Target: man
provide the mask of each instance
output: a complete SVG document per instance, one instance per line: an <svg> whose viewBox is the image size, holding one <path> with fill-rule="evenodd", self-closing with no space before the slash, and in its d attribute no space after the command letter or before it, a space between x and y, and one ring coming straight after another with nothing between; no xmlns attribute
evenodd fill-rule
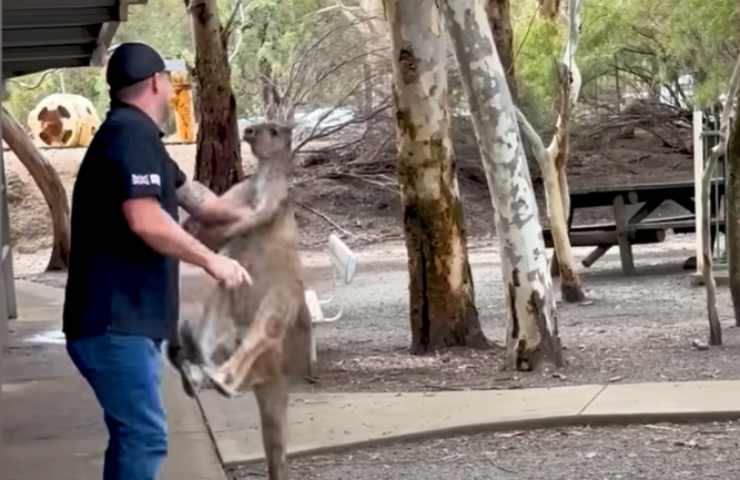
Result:
<svg viewBox="0 0 740 480"><path fill-rule="evenodd" d="M154 480L167 452L167 427L159 389L161 373L161 341L175 338L178 315L178 261L182 260L201 267L214 278L228 287L235 287L250 280L247 272L236 261L212 252L181 228L178 222L178 205L198 218L227 222L239 218L244 212L228 205L202 185L189 181L167 153L161 139L160 127L168 118L171 87L162 58L151 48L139 42L119 45L109 60L106 74L111 93L111 109L92 142L81 164L73 193L71 228L71 257L64 309L64 327L69 355L94 392L103 411L110 438L105 453L104 480Z"/></svg>

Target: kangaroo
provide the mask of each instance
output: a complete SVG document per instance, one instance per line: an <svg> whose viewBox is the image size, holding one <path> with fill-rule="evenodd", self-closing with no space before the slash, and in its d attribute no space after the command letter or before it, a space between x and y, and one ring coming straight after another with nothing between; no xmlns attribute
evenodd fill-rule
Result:
<svg viewBox="0 0 740 480"><path fill-rule="evenodd" d="M298 250L298 231L293 204L289 196L290 179L293 171L291 128L273 123L263 123L244 129L243 138L248 143L258 161L257 174L235 185L224 194L229 200L245 207L245 216L239 221L223 226L198 224L190 218L185 227L208 245L237 260L248 269L253 279L253 285L233 290L217 287L205 299L202 320L180 321L178 338L168 350L171 361L180 371L185 391L193 397L198 390L211 384L223 395L230 397L252 389L259 405L264 448L266 453L270 480L287 480L286 433L289 376L311 376L310 346L311 316L305 303L303 272Z"/></svg>

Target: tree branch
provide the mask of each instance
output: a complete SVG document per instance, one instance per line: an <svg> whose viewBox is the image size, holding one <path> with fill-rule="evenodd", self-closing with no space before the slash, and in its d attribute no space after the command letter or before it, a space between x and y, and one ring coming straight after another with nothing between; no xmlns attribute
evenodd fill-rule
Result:
<svg viewBox="0 0 740 480"><path fill-rule="evenodd" d="M233 27L235 23L236 17L242 7L242 0L236 0L235 4L229 17L222 31L222 37L225 45L232 32ZM243 10L242 12L242 20L243 18Z"/></svg>
<svg viewBox="0 0 740 480"><path fill-rule="evenodd" d="M323 219L328 223L341 232L346 235L350 237L356 237L356 235L349 231L345 229L335 222L325 214L307 205L300 202L296 202L299 206L319 217Z"/></svg>
<svg viewBox="0 0 740 480"><path fill-rule="evenodd" d="M545 162L548 161L549 154L540 135L535 130L522 111L517 106L516 109L517 119L521 129L522 133L528 140L541 170L544 172L546 167Z"/></svg>
<svg viewBox="0 0 740 480"><path fill-rule="evenodd" d="M57 73L59 69L53 69L45 71L35 85L26 84L17 79L10 79L9 81L13 83L26 90L34 90L40 87L46 79L47 76L53 74Z"/></svg>

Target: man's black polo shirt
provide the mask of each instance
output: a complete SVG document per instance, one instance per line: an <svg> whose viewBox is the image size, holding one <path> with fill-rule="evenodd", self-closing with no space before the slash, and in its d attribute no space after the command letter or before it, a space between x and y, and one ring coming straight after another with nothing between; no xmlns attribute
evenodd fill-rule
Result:
<svg viewBox="0 0 740 480"><path fill-rule="evenodd" d="M150 117L137 108L114 102L111 109L84 156L74 188L71 219L71 255L64 309L64 331L68 338L98 335L108 331L145 336L155 339L173 338L178 318L178 262L155 251L130 229L123 212L123 204L126 199L151 196L158 198L163 208L177 221L178 209L175 191L185 180L185 176L168 154L161 140L162 134Z"/></svg>

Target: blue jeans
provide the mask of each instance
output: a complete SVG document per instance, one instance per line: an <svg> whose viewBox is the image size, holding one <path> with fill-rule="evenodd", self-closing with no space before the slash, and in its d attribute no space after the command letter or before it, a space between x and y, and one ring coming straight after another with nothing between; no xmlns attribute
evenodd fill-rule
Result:
<svg viewBox="0 0 740 480"><path fill-rule="evenodd" d="M104 413L104 419L109 432L109 442L106 450L103 476L103 480L155 480L160 467L167 454L167 428L165 414L160 394L162 367L160 344L146 337L107 333L100 336L74 339L67 342L67 350L76 367L91 386Z"/></svg>

